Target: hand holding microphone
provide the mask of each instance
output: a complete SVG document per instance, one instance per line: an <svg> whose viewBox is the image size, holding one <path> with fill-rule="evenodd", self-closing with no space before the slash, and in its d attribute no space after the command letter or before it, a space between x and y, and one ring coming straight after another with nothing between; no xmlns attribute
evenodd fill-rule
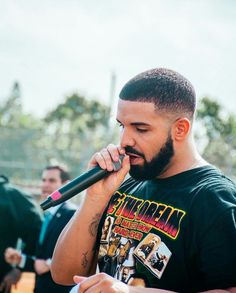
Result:
<svg viewBox="0 0 236 293"><path fill-rule="evenodd" d="M100 180L103 179L115 171L119 171L121 168L124 155L118 153L117 147L115 152L114 150L114 146L110 145L110 149L104 149L101 153L97 153L92 159L90 165L91 169L76 178L63 186L59 189L55 191L47 197L47 199L40 204L43 210L45 210L53 206L55 206L67 200L81 192ZM129 170L124 170L125 174L121 174L123 180L128 171ZM98 191L99 194L103 194L99 192L106 193L106 189L102 191ZM94 165L98 163L101 165ZM117 162L117 157L119 159Z"/></svg>

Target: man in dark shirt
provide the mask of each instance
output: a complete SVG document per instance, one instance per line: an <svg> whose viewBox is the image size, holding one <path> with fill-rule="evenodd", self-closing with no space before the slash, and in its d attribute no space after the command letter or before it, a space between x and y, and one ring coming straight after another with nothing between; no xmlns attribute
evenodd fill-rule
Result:
<svg viewBox="0 0 236 293"><path fill-rule="evenodd" d="M216 168L205 161L196 150L192 131L196 106L196 98L193 86L187 79L175 71L163 68L156 68L139 74L126 83L120 93L116 118L121 128L120 145L110 145L93 155L89 164L89 168L99 165L103 170L114 171L113 162L117 162L120 155L125 155L120 169L88 188L82 206L60 237L52 264L52 275L57 282L68 284L73 282L80 283L80 292L143 292L152 293L178 292L185 293L207 292L211 293L236 292L236 187L234 182L227 178ZM104 263L99 264L100 274L94 274L97 262L100 258L102 241L100 240L103 223L108 216L112 218L112 225L108 241L113 233L120 235L126 241L132 238L134 246L129 252L129 266L134 267L133 275L138 275L140 279L148 278L148 288L137 288L119 281L109 273L104 273ZM155 236L160 240L144 261L138 257L138 247ZM152 267L149 260L156 251L165 256L165 260L160 271ZM87 237L82 239L77 236L78 231ZM109 252L102 250L104 257ZM128 171L131 176L125 180ZM61 271L62 265L65 270Z"/></svg>
<svg viewBox="0 0 236 293"><path fill-rule="evenodd" d="M10 263L17 263L19 268L25 271L34 271L36 274L36 279L34 291L36 293L49 293L53 292L62 293L68 292L72 288L69 286L63 286L57 284L52 280L50 270L52 254L58 238L62 230L73 215L75 211L75 206L67 202L50 209L44 220L40 233L35 254L31 254L19 253L13 248L8 248L5 254L6 256L6 260ZM42 200L47 198L46 197L69 181L69 173L63 166L48 166L43 170L41 187L42 191Z"/></svg>
<svg viewBox="0 0 236 293"><path fill-rule="evenodd" d="M30 254L34 254L36 249L36 243L38 238L42 220L41 212L32 197L27 193L9 183L7 178L4 176L0 176L0 215L1 219L0 224L0 292L10 292L11 285L16 284L19 279L21 274L20 270L8 264L4 258L4 251L8 246L16 247L17 242L24 244L24 250ZM21 247L17 248L21 250Z"/></svg>

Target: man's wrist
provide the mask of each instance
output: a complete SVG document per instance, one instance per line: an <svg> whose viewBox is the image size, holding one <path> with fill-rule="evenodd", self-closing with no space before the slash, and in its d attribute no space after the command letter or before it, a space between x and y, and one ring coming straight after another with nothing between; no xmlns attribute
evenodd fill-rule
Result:
<svg viewBox="0 0 236 293"><path fill-rule="evenodd" d="M94 211L103 213L110 199L110 197L106 197L99 195L91 194L87 191L85 195L84 202L83 200L82 206L88 206L90 210L91 206L92 206Z"/></svg>

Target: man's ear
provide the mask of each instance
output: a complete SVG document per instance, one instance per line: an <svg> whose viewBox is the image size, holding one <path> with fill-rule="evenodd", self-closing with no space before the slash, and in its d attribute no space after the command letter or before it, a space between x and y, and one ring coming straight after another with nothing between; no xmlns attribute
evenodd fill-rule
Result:
<svg viewBox="0 0 236 293"><path fill-rule="evenodd" d="M184 140L189 133L191 128L191 122L188 118L184 117L185 118L180 118L177 120L175 122L173 126L173 137L176 141L180 141Z"/></svg>

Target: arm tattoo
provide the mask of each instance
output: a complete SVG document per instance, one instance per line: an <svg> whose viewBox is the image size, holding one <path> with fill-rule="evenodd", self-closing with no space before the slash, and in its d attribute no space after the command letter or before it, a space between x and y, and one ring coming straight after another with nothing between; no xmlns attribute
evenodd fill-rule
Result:
<svg viewBox="0 0 236 293"><path fill-rule="evenodd" d="M98 213L93 217L91 224L89 226L89 232L92 237L96 237L99 223L100 221L101 215L102 214Z"/></svg>
<svg viewBox="0 0 236 293"><path fill-rule="evenodd" d="M88 251L84 253L82 253L83 258L82 259L82 264L83 268L86 268L88 264L88 260L87 257Z"/></svg>

